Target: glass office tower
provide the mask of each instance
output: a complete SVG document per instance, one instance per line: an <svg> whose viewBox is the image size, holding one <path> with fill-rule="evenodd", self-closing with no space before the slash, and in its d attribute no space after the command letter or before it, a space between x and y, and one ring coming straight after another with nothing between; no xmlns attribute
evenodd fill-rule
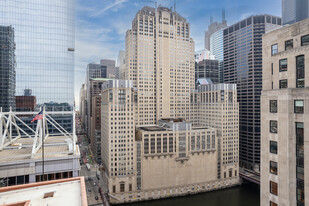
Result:
<svg viewBox="0 0 309 206"><path fill-rule="evenodd" d="M239 145L240 167L259 170L260 160L260 98L262 87L262 37L266 32L281 26L281 18L269 15L258 15L249 17L223 30L223 49L224 53L223 78L224 83L228 83L237 84L237 90L239 106Z"/></svg>
<svg viewBox="0 0 309 206"><path fill-rule="evenodd" d="M15 32L16 52L16 96L23 96L24 90L27 89L32 90L32 95L36 97L36 107L46 105L48 110L65 110L72 109L74 101L74 66L75 22L75 0L0 0L0 25L8 26L12 26Z"/></svg>
<svg viewBox="0 0 309 206"><path fill-rule="evenodd" d="M299 21L303 20L309 17L309 0L282 0L282 17L283 25L288 24L292 24Z"/></svg>
<svg viewBox="0 0 309 206"><path fill-rule="evenodd" d="M223 83L223 46L223 30L225 29L221 29L219 30L210 36L210 51L212 55L214 55L216 60L218 60L219 66L219 82L222 83Z"/></svg>

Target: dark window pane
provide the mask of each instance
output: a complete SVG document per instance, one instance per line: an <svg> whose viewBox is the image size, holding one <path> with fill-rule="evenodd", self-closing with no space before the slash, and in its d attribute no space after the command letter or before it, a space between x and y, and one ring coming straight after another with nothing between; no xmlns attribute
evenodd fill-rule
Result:
<svg viewBox="0 0 309 206"><path fill-rule="evenodd" d="M280 89L285 88L289 87L288 86L288 82L287 79L283 79L285 80L279 80L279 87Z"/></svg>
<svg viewBox="0 0 309 206"><path fill-rule="evenodd" d="M277 100L270 100L270 112L273 113L277 113Z"/></svg>
<svg viewBox="0 0 309 206"><path fill-rule="evenodd" d="M275 141L270 141L270 153L275 154L277 154L277 148L278 150L277 146L277 142Z"/></svg>
<svg viewBox="0 0 309 206"><path fill-rule="evenodd" d="M283 59L279 60L279 72L282 72L287 71L287 59Z"/></svg>
<svg viewBox="0 0 309 206"><path fill-rule="evenodd" d="M277 162L270 161L270 173L277 175L278 171Z"/></svg>
<svg viewBox="0 0 309 206"><path fill-rule="evenodd" d="M270 132L273 133L277 133L277 121L271 120L270 123Z"/></svg>
<svg viewBox="0 0 309 206"><path fill-rule="evenodd" d="M278 195L278 184L274 182L270 181L270 193L276 195Z"/></svg>
<svg viewBox="0 0 309 206"><path fill-rule="evenodd" d="M285 42L285 50L293 49L293 39L291 39L286 41Z"/></svg>
<svg viewBox="0 0 309 206"><path fill-rule="evenodd" d="M309 45L309 35L304 35L306 36L302 36L301 39L301 46L305 46Z"/></svg>
<svg viewBox="0 0 309 206"><path fill-rule="evenodd" d="M304 59L304 55L300 55L302 56L297 56L296 59L296 87L299 88L304 88L304 84L305 84L304 80L305 76L305 70Z"/></svg>

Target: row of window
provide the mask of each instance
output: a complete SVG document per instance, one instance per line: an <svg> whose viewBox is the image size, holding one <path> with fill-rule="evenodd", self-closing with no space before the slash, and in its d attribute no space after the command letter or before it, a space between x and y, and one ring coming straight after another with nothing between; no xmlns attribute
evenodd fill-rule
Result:
<svg viewBox="0 0 309 206"><path fill-rule="evenodd" d="M307 35L301 36L301 46L305 46L309 45L309 34ZM293 44L293 39L289 39L291 40L286 40L285 43L285 51L292 49L293 49L294 45ZM279 52L278 49L278 44L273 44L271 47L271 52L272 56L278 53Z"/></svg>
<svg viewBox="0 0 309 206"><path fill-rule="evenodd" d="M304 100L294 100L294 113L297 114L303 114L304 112ZM270 113L277 113L278 111L278 104L277 100L270 100L270 104L269 102L270 108L269 107Z"/></svg>

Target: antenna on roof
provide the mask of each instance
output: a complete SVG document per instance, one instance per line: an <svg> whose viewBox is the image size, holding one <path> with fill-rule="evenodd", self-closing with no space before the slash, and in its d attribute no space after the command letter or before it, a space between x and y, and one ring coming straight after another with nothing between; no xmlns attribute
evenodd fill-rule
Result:
<svg viewBox="0 0 309 206"><path fill-rule="evenodd" d="M226 20L226 15L224 7L222 10L222 22L223 24Z"/></svg>
<svg viewBox="0 0 309 206"><path fill-rule="evenodd" d="M174 12L176 12L176 0L174 0Z"/></svg>

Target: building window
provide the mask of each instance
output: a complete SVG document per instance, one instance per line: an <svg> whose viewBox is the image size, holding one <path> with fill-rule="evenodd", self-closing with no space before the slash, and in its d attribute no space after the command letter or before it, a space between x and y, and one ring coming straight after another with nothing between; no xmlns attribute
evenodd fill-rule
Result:
<svg viewBox="0 0 309 206"><path fill-rule="evenodd" d="M277 121L273 120L270 120L270 132L273 133L277 133Z"/></svg>
<svg viewBox="0 0 309 206"><path fill-rule="evenodd" d="M305 75L305 70L304 59L304 55L301 55L296 57L296 87L299 88L304 88L305 84L305 79L304 81Z"/></svg>
<svg viewBox="0 0 309 206"><path fill-rule="evenodd" d="M277 100L270 100L270 113L277 113Z"/></svg>
<svg viewBox="0 0 309 206"><path fill-rule="evenodd" d="M275 141L270 141L270 153L275 154L277 154L277 142Z"/></svg>
<svg viewBox="0 0 309 206"><path fill-rule="evenodd" d="M277 162L270 161L270 173L277 175L278 170L277 163Z"/></svg>
<svg viewBox="0 0 309 206"><path fill-rule="evenodd" d="M287 71L287 59L286 58L284 59L279 60L279 72L282 72Z"/></svg>
<svg viewBox="0 0 309 206"><path fill-rule="evenodd" d="M302 36L301 39L301 46L305 46L309 45L309 35L304 35L306 36Z"/></svg>
<svg viewBox="0 0 309 206"><path fill-rule="evenodd" d="M113 193L116 193L116 187L117 186L113 185Z"/></svg>
<svg viewBox="0 0 309 206"><path fill-rule="evenodd" d="M271 46L271 54L274 55L278 53L278 44L275 44Z"/></svg>
<svg viewBox="0 0 309 206"><path fill-rule="evenodd" d="M270 206L278 206L278 204L271 201L270 202Z"/></svg>
<svg viewBox="0 0 309 206"><path fill-rule="evenodd" d="M132 189L132 184L129 184L129 190L131 193Z"/></svg>
<svg viewBox="0 0 309 206"><path fill-rule="evenodd" d="M282 79L284 80L279 80L279 87L280 89L287 88L288 87L288 83L287 79Z"/></svg>
<svg viewBox="0 0 309 206"><path fill-rule="evenodd" d="M144 140L144 154L148 154L149 152L149 139L147 138L145 139Z"/></svg>
<svg viewBox="0 0 309 206"><path fill-rule="evenodd" d="M125 184L124 183L120 183L120 192L124 192L125 190Z"/></svg>
<svg viewBox="0 0 309 206"><path fill-rule="evenodd" d="M291 39L286 41L285 42L285 50L293 49L293 39Z"/></svg>
<svg viewBox="0 0 309 206"><path fill-rule="evenodd" d="M299 205L303 206L305 201L304 190L304 123L302 122L296 122L296 189L297 201L297 205Z"/></svg>
<svg viewBox="0 0 309 206"><path fill-rule="evenodd" d="M294 103L294 113L300 113L300 114L304 113L304 101L302 100L295 100Z"/></svg>
<svg viewBox="0 0 309 206"><path fill-rule="evenodd" d="M161 138L157 138L157 153L161 153Z"/></svg>
<svg viewBox="0 0 309 206"><path fill-rule="evenodd" d="M276 195L277 197L278 193L278 184L274 182L270 181L270 193Z"/></svg>

